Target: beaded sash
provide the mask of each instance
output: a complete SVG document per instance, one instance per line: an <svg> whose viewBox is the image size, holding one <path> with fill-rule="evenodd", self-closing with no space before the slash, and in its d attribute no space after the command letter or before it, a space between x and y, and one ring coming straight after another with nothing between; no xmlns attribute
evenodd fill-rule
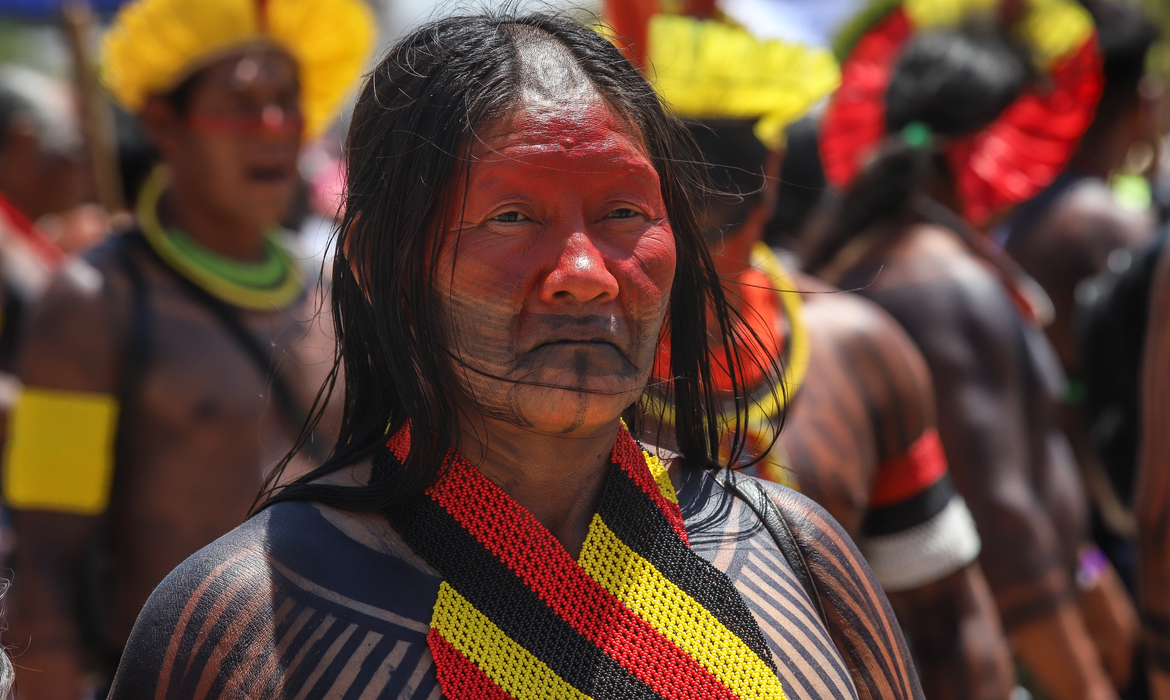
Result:
<svg viewBox="0 0 1170 700"><path fill-rule="evenodd" d="M386 515L406 543L444 576L432 615L428 637L442 691L451 700L623 699L785 699L771 655L758 625L728 577L691 550L675 494L662 462L641 450L625 428L620 429L598 510L593 516L581 554L576 561L530 513L454 451L443 476L420 500ZM375 460L375 479L401 469L409 449L409 433L404 427L388 443L388 449Z"/></svg>

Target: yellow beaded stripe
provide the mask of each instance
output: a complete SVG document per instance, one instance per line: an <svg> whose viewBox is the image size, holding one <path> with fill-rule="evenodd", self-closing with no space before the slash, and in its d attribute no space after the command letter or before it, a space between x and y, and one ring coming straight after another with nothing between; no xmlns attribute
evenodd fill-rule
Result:
<svg viewBox="0 0 1170 700"><path fill-rule="evenodd" d="M461 653L483 671L492 681L516 700L590 700L587 696L566 682L542 661L512 639L445 581L441 584L430 625Z"/></svg>
<svg viewBox="0 0 1170 700"><path fill-rule="evenodd" d="M669 501L678 505L678 500L672 484L669 477L668 467L658 456L650 454L649 452L643 451L644 456L648 467L662 495Z"/></svg>
<svg viewBox="0 0 1170 700"><path fill-rule="evenodd" d="M651 564L632 550L595 513L578 564L595 580L624 604L698 662L741 699L784 700L785 696L778 678L742 640L726 628L701 605L665 577Z"/></svg>

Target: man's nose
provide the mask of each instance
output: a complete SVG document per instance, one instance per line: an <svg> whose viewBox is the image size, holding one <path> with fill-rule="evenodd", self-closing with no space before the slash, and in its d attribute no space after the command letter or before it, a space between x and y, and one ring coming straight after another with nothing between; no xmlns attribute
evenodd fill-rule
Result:
<svg viewBox="0 0 1170 700"><path fill-rule="evenodd" d="M542 301L549 303L569 301L583 302L596 301L603 302L615 299L619 292L618 282L606 265L606 259L587 233L577 232L569 235L554 267L542 283L540 292Z"/></svg>

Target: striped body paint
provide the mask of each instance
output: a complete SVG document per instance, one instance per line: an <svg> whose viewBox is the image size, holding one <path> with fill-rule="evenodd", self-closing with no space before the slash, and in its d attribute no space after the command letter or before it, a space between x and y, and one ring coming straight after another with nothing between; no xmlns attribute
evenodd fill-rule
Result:
<svg viewBox="0 0 1170 700"><path fill-rule="evenodd" d="M276 504L190 558L160 585L139 617L109 697L113 700L165 697L169 700L226 700L249 697L276 700L438 700L444 696L511 698L456 647L432 630L444 581L454 590L457 584L427 564L381 514L345 512L303 502ZM908 700L922 697L897 622L852 542L822 509L800 495L770 484L764 487L792 523L828 613L829 625L823 625L806 593L751 510L715 485L704 472L671 466L678 502L693 559L671 567L668 549L649 551L638 536L647 529L608 515L628 508L625 500L604 498L597 512L602 523L664 576L697 599L714 593L701 583L713 572L729 580L766 645L786 696L802 700ZM598 686L621 681L607 697L654 698L657 690L636 678L563 619L546 610L536 623L564 626L561 631L580 644L542 661L569 685L590 673ZM482 558L465 558L463 568L500 582L502 592L522 591L538 604L541 599L467 534L450 544L457 555L477 547ZM511 625L497 610L478 603L478 610L518 644L538 644L530 626ZM643 620L643 636L630 646L639 652L648 639L675 648L684 662L690 657ZM674 696L706 700L713 685L687 687L679 682ZM436 670L446 662L460 684L443 690ZM665 666L649 682L663 684L679 675ZM626 487L609 490L634 500L646 496ZM575 620L600 630L600 614ZM733 617L719 613L725 627L733 628ZM616 601L602 585L593 589Z"/></svg>

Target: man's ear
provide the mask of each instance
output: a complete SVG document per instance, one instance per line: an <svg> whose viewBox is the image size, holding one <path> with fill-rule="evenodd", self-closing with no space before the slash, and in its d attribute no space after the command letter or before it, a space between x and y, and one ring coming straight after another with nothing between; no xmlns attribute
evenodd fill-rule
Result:
<svg viewBox="0 0 1170 700"><path fill-rule="evenodd" d="M148 98L138 115L139 120L150 142L163 158L167 159L175 148L179 131L182 127L182 118L171 104L162 98L155 96Z"/></svg>

